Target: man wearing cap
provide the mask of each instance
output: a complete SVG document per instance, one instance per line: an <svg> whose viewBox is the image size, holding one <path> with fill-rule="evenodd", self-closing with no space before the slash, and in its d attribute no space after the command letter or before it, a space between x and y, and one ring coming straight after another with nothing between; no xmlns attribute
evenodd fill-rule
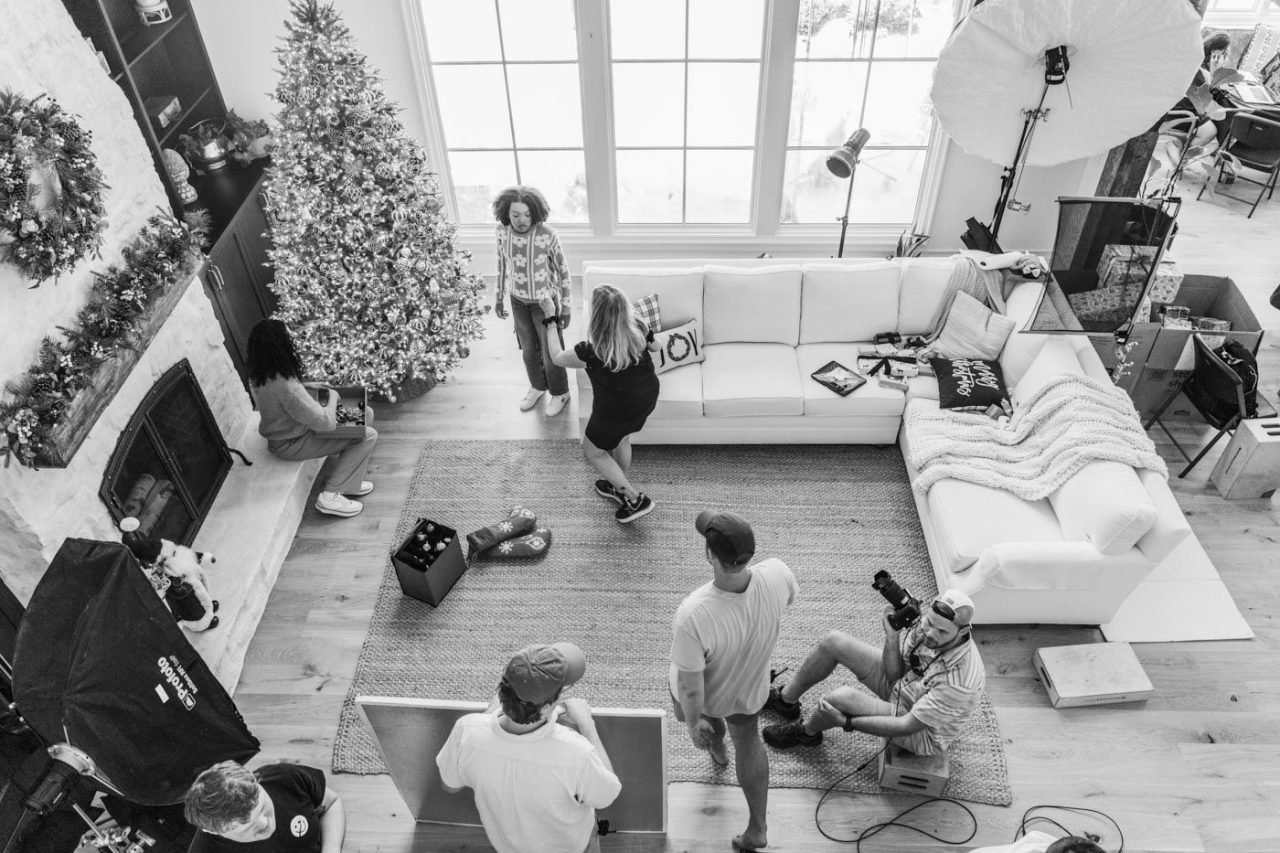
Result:
<svg viewBox="0 0 1280 853"><path fill-rule="evenodd" d="M578 732L556 723L561 690L579 680L585 672L585 658L580 648L570 643L527 646L511 659L499 684L496 709L460 717L436 760L444 787L455 794L464 787L473 788L475 801L490 844L500 853L597 853L599 849L595 811L612 803L622 788L597 733L588 703L579 697L566 699L563 711Z"/></svg>
<svg viewBox="0 0 1280 853"><path fill-rule="evenodd" d="M969 628L974 612L973 601L960 590L948 589L927 606L917 623L905 632L893 628L888 619L892 606L882 616L885 635L884 647L879 649L839 631L831 631L806 658L792 681L781 687L771 687L766 706L792 722L763 728L764 742L777 749L821 744L824 730L836 727L894 739L901 748L920 755L942 754L961 731L977 705L985 683L985 669ZM823 697L807 719L802 720L800 699L806 690L826 679L841 664L876 694L871 697L851 686L840 687Z"/></svg>
<svg viewBox="0 0 1280 853"><path fill-rule="evenodd" d="M691 593L678 608L673 621L672 664L669 677L676 718L687 725L693 745L708 750L715 765L728 766L725 744L726 728L734 744L736 774L747 801L749 816L747 831L732 840L735 850L754 850L767 845L766 812L769 774L768 757L757 731L757 719L769 693L769 661L780 632L781 618L799 590L793 573L782 561L772 558L747 566L756 551L752 527L736 513L705 511L696 517L695 527L705 540L705 556L713 571L713 580Z"/></svg>

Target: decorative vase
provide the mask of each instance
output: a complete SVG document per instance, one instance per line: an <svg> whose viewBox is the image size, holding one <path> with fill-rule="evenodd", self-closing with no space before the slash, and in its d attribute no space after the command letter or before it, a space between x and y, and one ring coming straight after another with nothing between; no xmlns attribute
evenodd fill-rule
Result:
<svg viewBox="0 0 1280 853"><path fill-rule="evenodd" d="M165 23L171 20L173 16L166 0L133 0L133 4L140 19L144 25L151 26Z"/></svg>
<svg viewBox="0 0 1280 853"><path fill-rule="evenodd" d="M191 131L190 152L198 165L207 171L216 171L224 168L232 149L225 135L225 122L220 119L206 119L192 126ZM211 139L200 139L202 128L208 128L216 134Z"/></svg>
<svg viewBox="0 0 1280 853"><path fill-rule="evenodd" d="M180 202L184 205L194 203L197 199L196 190L188 182L190 167L183 157L174 149L162 149L162 161L179 197Z"/></svg>

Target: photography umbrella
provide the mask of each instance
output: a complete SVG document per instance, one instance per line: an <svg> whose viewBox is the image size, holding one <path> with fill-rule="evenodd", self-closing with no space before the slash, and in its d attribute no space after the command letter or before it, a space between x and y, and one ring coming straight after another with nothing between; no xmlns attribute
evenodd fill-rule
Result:
<svg viewBox="0 0 1280 853"><path fill-rule="evenodd" d="M1005 206L1020 208L1010 200L1021 165L1050 166L1099 154L1146 131L1183 96L1203 57L1199 18L1187 1L1167 0L986 0L962 20L940 51L929 96L944 132L968 153L1006 168L992 231L996 233Z"/></svg>
<svg viewBox="0 0 1280 853"><path fill-rule="evenodd" d="M68 742L89 757L97 767L96 777L130 801L147 807L178 802L197 774L211 764L228 758L244 762L258 752L259 744L244 724L236 706L188 641L149 583L129 550L121 544L69 538L58 552L32 596L17 635L13 675L15 703L32 728L48 743Z"/></svg>

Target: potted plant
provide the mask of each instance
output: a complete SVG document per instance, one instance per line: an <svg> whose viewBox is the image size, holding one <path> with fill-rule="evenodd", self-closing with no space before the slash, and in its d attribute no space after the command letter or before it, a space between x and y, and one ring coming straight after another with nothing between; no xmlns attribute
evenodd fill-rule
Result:
<svg viewBox="0 0 1280 853"><path fill-rule="evenodd" d="M265 120L246 120L236 114L234 110L230 110L227 117L227 126L235 150L231 156L243 165L269 155L273 144L270 127Z"/></svg>
<svg viewBox="0 0 1280 853"><path fill-rule="evenodd" d="M1154 191L1146 192L1147 196L1166 197L1173 193L1176 183L1188 169L1208 168L1212 154L1217 150L1216 137L1203 144L1195 143L1196 131L1209 121L1217 122L1225 120L1228 115L1227 109L1215 100L1213 93L1222 87L1245 79L1238 70L1218 66L1205 79L1199 74L1187 90L1186 100L1191 106L1190 110L1175 110L1167 114L1161 125L1161 139L1157 143L1147 181L1164 176Z"/></svg>

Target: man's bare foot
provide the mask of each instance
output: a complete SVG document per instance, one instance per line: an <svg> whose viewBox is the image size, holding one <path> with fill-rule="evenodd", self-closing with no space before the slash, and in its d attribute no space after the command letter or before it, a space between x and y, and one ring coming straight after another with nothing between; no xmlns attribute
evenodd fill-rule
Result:
<svg viewBox="0 0 1280 853"><path fill-rule="evenodd" d="M707 749L714 765L718 768L724 768L728 766L729 762L725 741L721 740L711 742Z"/></svg>
<svg viewBox="0 0 1280 853"><path fill-rule="evenodd" d="M767 839L763 834L757 837L748 833L733 837L732 842L734 851L755 851L767 846Z"/></svg>

